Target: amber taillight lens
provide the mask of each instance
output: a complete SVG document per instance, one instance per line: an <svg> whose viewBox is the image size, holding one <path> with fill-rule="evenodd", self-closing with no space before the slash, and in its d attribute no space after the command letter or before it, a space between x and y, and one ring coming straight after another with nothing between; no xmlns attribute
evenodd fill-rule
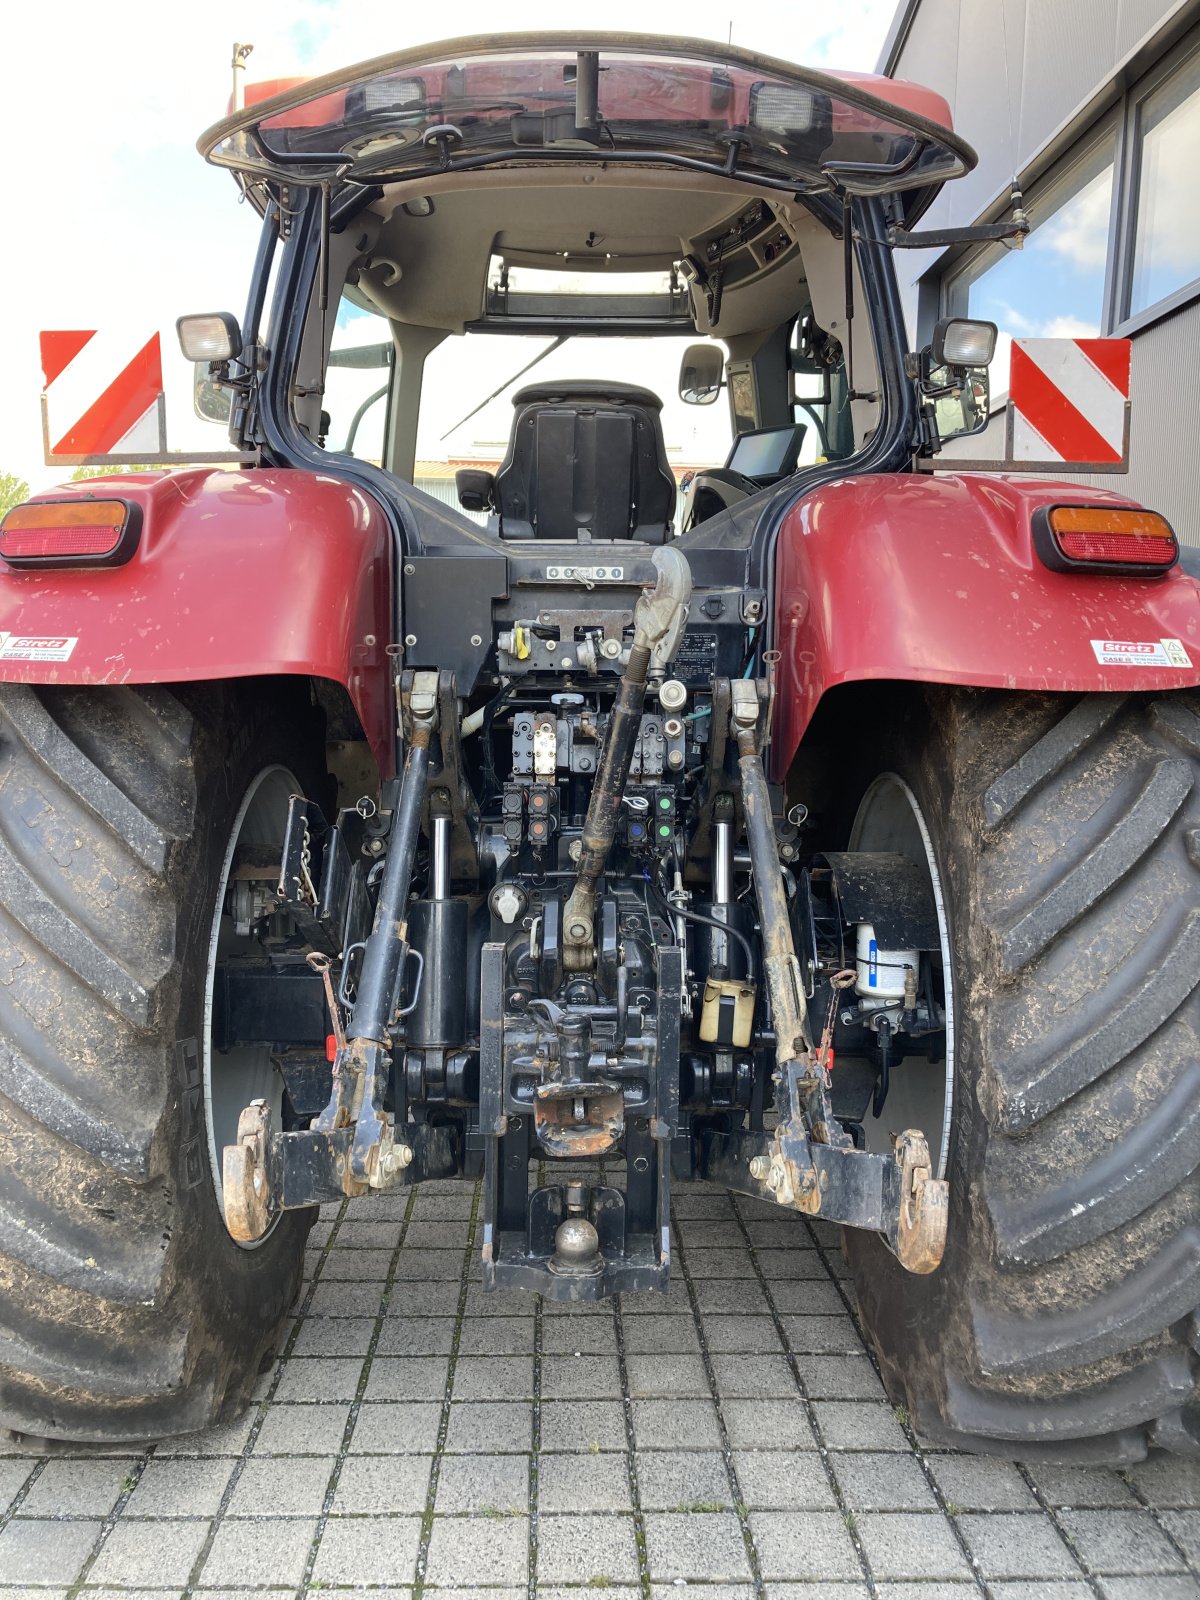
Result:
<svg viewBox="0 0 1200 1600"><path fill-rule="evenodd" d="M11 509L0 525L0 558L17 567L69 567L114 566L129 560L137 546L141 522L140 506L119 499L73 499L57 501L31 501Z"/></svg>
<svg viewBox="0 0 1200 1600"><path fill-rule="evenodd" d="M1160 514L1139 508L1059 505L1039 508L1033 518L1034 545L1041 560L1054 571L1067 572L1083 571L1114 575L1152 577L1166 573L1178 560L1178 544L1171 526Z"/></svg>

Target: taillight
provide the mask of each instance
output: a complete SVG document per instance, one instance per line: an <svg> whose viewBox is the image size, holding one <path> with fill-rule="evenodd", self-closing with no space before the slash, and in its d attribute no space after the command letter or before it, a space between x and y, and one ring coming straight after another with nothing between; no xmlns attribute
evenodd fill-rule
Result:
<svg viewBox="0 0 1200 1600"><path fill-rule="evenodd" d="M95 500L32 501L11 509L0 524L0 558L17 567L73 567L114 566L128 561L136 548L141 528L141 508L135 503L115 499Z"/></svg>
<svg viewBox="0 0 1200 1600"><path fill-rule="evenodd" d="M1169 523L1160 514L1139 508L1058 505L1038 508L1032 519L1035 550L1046 566L1058 572L1088 572L1149 577L1162 575L1175 565L1179 552L1177 540Z"/></svg>

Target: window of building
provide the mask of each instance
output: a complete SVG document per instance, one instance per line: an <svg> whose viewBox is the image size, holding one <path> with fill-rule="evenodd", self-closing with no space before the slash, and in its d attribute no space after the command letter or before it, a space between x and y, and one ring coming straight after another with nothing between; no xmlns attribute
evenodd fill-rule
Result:
<svg viewBox="0 0 1200 1600"><path fill-rule="evenodd" d="M1197 53L1138 106L1137 193L1133 222L1133 246L1129 314L1133 316L1200 279L1200 207L1197 203L1196 153L1200 152L1200 57Z"/></svg>
<svg viewBox="0 0 1200 1600"><path fill-rule="evenodd" d="M1200 147L1200 39L1194 38L1134 87L1077 148L1028 188L1025 204L1033 229L1021 251L991 245L960 258L942 279L942 314L969 315L995 321L1000 335L992 371L993 400L1002 398L1007 386L1008 348L1013 337L1081 337L1129 333L1200 294L1200 206L1196 201L1195 156Z"/></svg>

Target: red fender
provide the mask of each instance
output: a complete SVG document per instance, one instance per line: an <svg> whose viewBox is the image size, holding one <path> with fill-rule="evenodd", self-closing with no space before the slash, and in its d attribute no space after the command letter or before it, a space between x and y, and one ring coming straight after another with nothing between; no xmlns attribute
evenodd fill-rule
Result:
<svg viewBox="0 0 1200 1600"><path fill-rule="evenodd" d="M88 684L161 683L285 674L324 678L345 686L385 778L395 772L388 656L393 541L381 507L361 491L330 476L289 470L194 470L81 481L34 497L42 499L118 497L141 504L144 519L138 547L129 563L114 568L19 570L0 564L0 628L11 636L75 638L68 660L50 663L0 658L0 681Z"/></svg>
<svg viewBox="0 0 1200 1600"><path fill-rule="evenodd" d="M859 475L814 491L789 508L781 527L775 563L779 692L771 762L773 778L782 780L822 696L835 685L858 680L896 680L1046 691L1152 691L1200 685L1200 584L1176 567L1166 577L1149 580L1052 573L1032 548L1031 517L1037 506L1059 502L1128 505L1134 503L1109 492L1065 484L972 474L932 475ZM1190 665L1101 665L1092 641L1181 642Z"/></svg>

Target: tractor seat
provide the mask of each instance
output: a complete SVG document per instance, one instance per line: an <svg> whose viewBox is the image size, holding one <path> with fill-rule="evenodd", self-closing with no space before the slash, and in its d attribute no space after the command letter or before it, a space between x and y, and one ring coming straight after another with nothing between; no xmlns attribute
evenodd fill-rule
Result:
<svg viewBox="0 0 1200 1600"><path fill-rule="evenodd" d="M591 540L637 540L660 545L669 535L677 488L666 457L661 424L661 400L649 390L634 385L582 380L538 383L521 389L514 397L515 416L507 454L491 486L489 508L497 513L496 531L504 539Z"/></svg>

